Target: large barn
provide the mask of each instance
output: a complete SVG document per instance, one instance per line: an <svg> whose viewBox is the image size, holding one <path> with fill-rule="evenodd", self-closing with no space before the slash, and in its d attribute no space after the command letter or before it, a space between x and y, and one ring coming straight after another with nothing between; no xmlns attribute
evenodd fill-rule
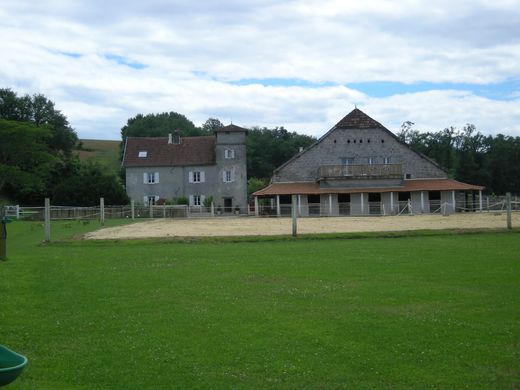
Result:
<svg viewBox="0 0 520 390"><path fill-rule="evenodd" d="M405 212L421 213L440 212L447 214L470 205L482 208L482 186L464 183L448 178L447 172L436 163L425 156L416 152L397 138L392 132L357 108L342 119L315 143L292 158L274 171L270 184L265 188L254 193L257 214L262 212L259 200L266 197L271 200L267 208L278 215L287 214L290 209L292 195L297 195L298 214L302 216L317 215L337 216L342 215L390 215Z"/></svg>

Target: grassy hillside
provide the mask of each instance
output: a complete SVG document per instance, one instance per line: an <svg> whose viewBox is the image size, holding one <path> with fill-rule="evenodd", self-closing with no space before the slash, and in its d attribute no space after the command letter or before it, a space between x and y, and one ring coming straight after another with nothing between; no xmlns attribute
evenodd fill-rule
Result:
<svg viewBox="0 0 520 390"><path fill-rule="evenodd" d="M77 150L76 152L81 160L84 161L91 160L99 163L106 167L111 171L115 173L119 172L120 167L119 154L119 147L120 141L108 140L98 140L82 139L82 150Z"/></svg>
<svg viewBox="0 0 520 390"><path fill-rule="evenodd" d="M42 223L16 222L10 225L9 260L0 264L0 326L2 343L29 357L29 365L12 389L162 389L173 388L430 388L519 388L520 271L518 233L500 233L372 239L298 240L271 242L230 243L153 241L59 242L42 246ZM55 239L94 227L76 222L53 223L53 235Z"/></svg>

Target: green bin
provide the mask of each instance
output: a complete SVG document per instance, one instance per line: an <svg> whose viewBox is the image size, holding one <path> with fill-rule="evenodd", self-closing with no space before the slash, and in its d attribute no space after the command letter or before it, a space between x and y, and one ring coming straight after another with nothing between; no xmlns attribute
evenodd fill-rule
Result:
<svg viewBox="0 0 520 390"><path fill-rule="evenodd" d="M15 380L21 373L27 364L28 360L25 356L19 354L1 345L0 346L0 387L8 384Z"/></svg>

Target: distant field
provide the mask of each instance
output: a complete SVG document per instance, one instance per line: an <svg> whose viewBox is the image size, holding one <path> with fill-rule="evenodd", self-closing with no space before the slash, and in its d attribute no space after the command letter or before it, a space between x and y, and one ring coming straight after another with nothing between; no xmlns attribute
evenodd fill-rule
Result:
<svg viewBox="0 0 520 390"><path fill-rule="evenodd" d="M94 140L84 139L79 141L83 142L83 150L76 151L79 157L82 161L91 160L98 162L115 173L119 171L120 166L119 153L119 147L120 141L104 140Z"/></svg>
<svg viewBox="0 0 520 390"><path fill-rule="evenodd" d="M0 264L0 342L29 357L29 367L9 389L159 389L182 388L411 388L463 389L520 388L520 236L519 232L439 235L394 238L324 239L317 235L309 239L273 238L247 242L142 240L124 241L62 241L47 245L40 244L43 234L41 223L15 222L9 225L8 248L9 260ZM98 228L97 223L53 222L53 236L57 239ZM109 220L109 225L128 222Z"/></svg>

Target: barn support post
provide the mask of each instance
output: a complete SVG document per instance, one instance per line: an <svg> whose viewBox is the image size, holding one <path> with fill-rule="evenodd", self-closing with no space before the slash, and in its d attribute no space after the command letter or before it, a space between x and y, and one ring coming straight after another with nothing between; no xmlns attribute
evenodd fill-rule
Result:
<svg viewBox="0 0 520 390"><path fill-rule="evenodd" d="M292 205L291 209L292 217L292 236L295 237L297 236L297 195L292 195Z"/></svg>
<svg viewBox="0 0 520 390"><path fill-rule="evenodd" d="M424 191L422 191L420 192L421 198L421 213L424 213L425 212L424 201Z"/></svg>
<svg viewBox="0 0 520 390"><path fill-rule="evenodd" d="M453 213L457 212L456 211L456 199L455 190L452 190L452 199L453 209Z"/></svg>
<svg viewBox="0 0 520 390"><path fill-rule="evenodd" d="M332 194L329 194L329 216L332 216Z"/></svg>
<svg viewBox="0 0 520 390"><path fill-rule="evenodd" d="M258 196L256 196L255 195L254 200L255 216L259 217L259 205Z"/></svg>
<svg viewBox="0 0 520 390"><path fill-rule="evenodd" d="M394 192L390 192L390 214L393 214L394 212Z"/></svg>
<svg viewBox="0 0 520 390"><path fill-rule="evenodd" d="M133 221L135 218L135 204L134 200L132 200L130 201L131 211L131 217Z"/></svg>
<svg viewBox="0 0 520 390"><path fill-rule="evenodd" d="M506 198L507 216L507 229L512 229L512 217L511 198L511 194L512 193L508 192L506 194Z"/></svg>
<svg viewBox="0 0 520 390"><path fill-rule="evenodd" d="M364 193L360 193L360 198L361 204L360 202L361 209L361 213L363 216L364 212Z"/></svg>
<svg viewBox="0 0 520 390"><path fill-rule="evenodd" d="M280 206L280 195L276 195L276 208L277 216L279 217L281 215Z"/></svg>
<svg viewBox="0 0 520 390"><path fill-rule="evenodd" d="M298 199L298 215L301 216L301 195L299 194L297 195Z"/></svg>
<svg viewBox="0 0 520 390"><path fill-rule="evenodd" d="M45 202L44 221L44 238L45 242L50 242L51 238L50 211L50 198L45 198Z"/></svg>
<svg viewBox="0 0 520 390"><path fill-rule="evenodd" d="M482 190L479 190L479 210L482 214L483 208L483 203L482 194Z"/></svg>
<svg viewBox="0 0 520 390"><path fill-rule="evenodd" d="M101 226L104 226L105 224L105 214L104 203L104 199L102 196L100 199L100 220Z"/></svg>

